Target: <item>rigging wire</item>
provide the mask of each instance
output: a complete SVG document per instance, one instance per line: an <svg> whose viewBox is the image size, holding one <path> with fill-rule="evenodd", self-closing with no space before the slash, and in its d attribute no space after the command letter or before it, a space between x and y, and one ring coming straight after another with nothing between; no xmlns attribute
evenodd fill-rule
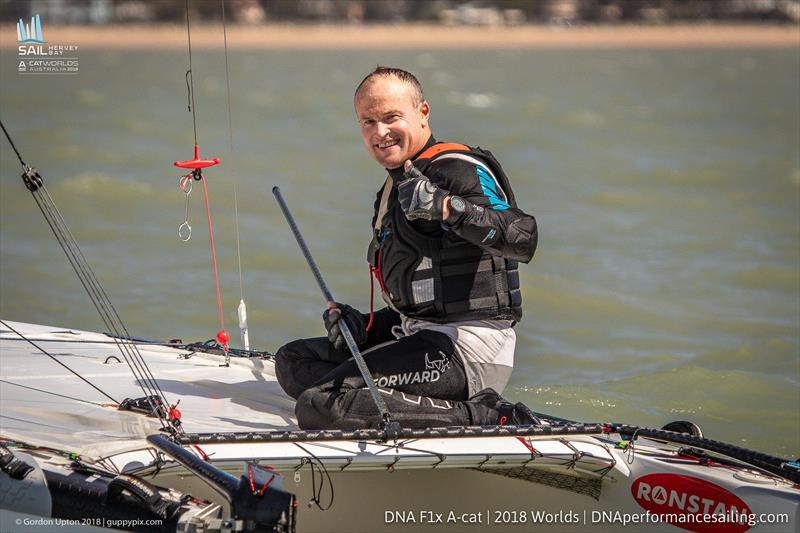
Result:
<svg viewBox="0 0 800 533"><path fill-rule="evenodd" d="M238 203L238 181L237 174L233 171L235 221L236 243L240 293L240 303L237 310L239 321L239 325L243 348L248 351L250 347L247 320L247 314L246 305L244 299L241 252L239 222ZM232 156L234 150L232 122L230 80L228 54L227 31L227 25L225 7L225 0L220 0L222 11L222 17L224 44L225 70L227 93L227 108L229 143L229 148Z"/></svg>
<svg viewBox="0 0 800 533"><path fill-rule="evenodd" d="M12 382L6 380L0 379L0 383L3 383L42 393L76 401L93 405L101 407L106 407L106 405L99 403L56 393L54 392L36 388Z"/></svg>
<svg viewBox="0 0 800 533"><path fill-rule="evenodd" d="M66 243L66 248L62 245L70 263L73 267L86 291L107 327L116 333L130 335L116 310L79 247L76 240L69 229L60 212L45 187L41 187L47 200L40 203L38 195L33 196L42 211L48 211L45 217L60 243ZM135 344L124 343L120 341L115 343L139 382L144 381L139 385L145 396L156 395L156 391L166 404L166 399L164 395Z"/></svg>
<svg viewBox="0 0 800 533"><path fill-rule="evenodd" d="M107 393L73 370L67 365L45 350L32 341L28 339L21 333L1 319L0 323L11 331L18 335L21 338L25 340L42 353L47 356L99 392L104 396L116 404L120 403Z"/></svg>
<svg viewBox="0 0 800 533"><path fill-rule="evenodd" d="M240 298L243 302L244 299L243 288L243 281L241 260L240 239L238 209L238 190L236 177L234 180L234 197L235 219L236 238L237 248L237 255L239 274Z"/></svg>
<svg viewBox="0 0 800 533"><path fill-rule="evenodd" d="M181 190L187 194L187 202L189 191L185 191L185 185L192 179L202 182L205 208L208 226L210 245L219 315L220 329L216 336L218 341L222 345L225 352L229 349L229 335L225 329L224 322L224 316L213 232L207 185L201 169L220 164L219 157L208 160L200 159L199 145L197 141L196 113L192 69L192 53L189 4L186 0L185 5L189 63L189 69L186 74L187 86L189 93L190 109L192 116L195 142L194 147L194 159L185 161L174 161L174 166L192 170L181 178ZM179 228L179 238L181 228L189 224L187 219ZM229 366L229 359L226 353L226 360L224 366Z"/></svg>
<svg viewBox="0 0 800 533"><path fill-rule="evenodd" d="M134 342L138 345L153 346L160 346L182 350L214 354L222 353L222 348L215 339L186 343L177 343L152 340L143 340L138 338L126 337L122 337L122 341L127 341ZM104 341L100 340L70 339L56 339L34 338L30 340L44 343L55 342L67 344L71 343L76 344L97 344L104 345L117 344L117 340ZM229 353L232 357L269 359L274 357L274 353L267 351L246 350L233 348L229 348ZM0 340L5 341L22 341L23 339L0 336ZM114 334L105 334L113 338Z"/></svg>
<svg viewBox="0 0 800 533"><path fill-rule="evenodd" d="M2 123L0 120L0 127L1 127L12 148L16 154L24 170L30 168L26 164L22 158L20 153L16 147L8 132L5 127Z"/></svg>
<svg viewBox="0 0 800 533"><path fill-rule="evenodd" d="M189 67L186 73L187 86L189 90L189 110L192 114L194 137L194 145L198 144L197 140L196 111L194 96L192 61L192 57L191 36L189 16L189 5L188 0L185 0L185 4L187 28L188 49Z"/></svg>
<svg viewBox="0 0 800 533"><path fill-rule="evenodd" d="M66 226L60 213L45 188L41 187L46 196L42 196L38 191L33 194L34 199L48 224L65 253L70 264L78 276L79 280L107 328L113 331L120 331L111 314L107 300L100 291L99 282L74 241L74 237L65 230ZM129 347L117 342L118 348L137 378L140 378L141 366ZM145 385L140 382L140 387L145 396L149 395L152 391L147 391Z"/></svg>
<svg viewBox="0 0 800 533"><path fill-rule="evenodd" d="M0 121L4 133L24 168L22 178L38 207L76 274L80 282L107 328L114 333L116 337L130 337L130 334L91 267L52 197L49 193L40 174L33 168L25 164L4 124ZM132 372L147 401L166 429L170 428L169 421L151 398L157 396L165 405L169 405L164 394L135 344L123 343L120 339L114 338L116 345Z"/></svg>
<svg viewBox="0 0 800 533"><path fill-rule="evenodd" d="M78 274L79 278L107 327L116 333L118 332L130 336L116 309L100 283L81 250L49 193L46 188L42 187L43 192L49 201L41 203L49 210L50 218L45 216L54 232L58 232L61 236L60 242L74 243L69 252L65 251L76 273L79 269L83 276ZM146 396L153 394L157 391L165 403L166 399L158 384L135 344L123 343L119 340L115 339L117 345L123 356L129 355L133 364L139 372L139 380L143 377L148 386L146 392L144 386L142 389ZM34 196L35 201L39 204L39 198ZM56 224L50 224L50 220L55 220ZM126 357L126 362L130 365Z"/></svg>
<svg viewBox="0 0 800 533"><path fill-rule="evenodd" d="M222 12L224 46L225 68L227 92L227 107L228 119L229 141L230 151L233 152L233 140L232 119L231 108L230 85L227 37L227 27L225 11L225 0L220 0L221 4Z"/></svg>

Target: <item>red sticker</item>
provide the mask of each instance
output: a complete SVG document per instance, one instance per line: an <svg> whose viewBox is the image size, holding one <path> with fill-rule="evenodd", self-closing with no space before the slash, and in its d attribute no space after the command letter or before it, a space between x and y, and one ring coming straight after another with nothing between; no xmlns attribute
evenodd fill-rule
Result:
<svg viewBox="0 0 800 533"><path fill-rule="evenodd" d="M632 496L642 508L661 517L662 521L687 530L699 533L743 533L749 529L752 512L744 501L728 490L718 485L692 476L664 473L646 475L634 481L631 488Z"/></svg>

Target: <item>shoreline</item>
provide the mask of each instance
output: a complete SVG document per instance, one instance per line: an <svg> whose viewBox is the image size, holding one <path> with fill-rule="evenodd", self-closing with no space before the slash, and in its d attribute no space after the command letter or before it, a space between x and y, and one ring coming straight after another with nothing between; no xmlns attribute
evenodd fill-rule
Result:
<svg viewBox="0 0 800 533"><path fill-rule="evenodd" d="M481 27L416 24L381 25L330 25L271 24L262 26L248 26L229 24L227 29L229 49L383 49L434 50L443 49L652 48L751 48L800 47L800 25L705 24L653 26L633 25L554 26L540 25ZM157 25L65 26L48 25L43 30L49 45L75 45L87 49L176 49L186 47L186 27L181 25ZM193 49L212 49L224 47L222 25L205 23L192 26L191 31ZM0 27L0 50L17 47L15 25L7 24Z"/></svg>

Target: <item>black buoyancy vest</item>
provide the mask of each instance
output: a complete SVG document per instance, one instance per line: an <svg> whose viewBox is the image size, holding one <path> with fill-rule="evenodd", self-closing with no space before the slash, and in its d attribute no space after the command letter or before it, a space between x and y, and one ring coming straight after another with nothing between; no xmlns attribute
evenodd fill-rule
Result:
<svg viewBox="0 0 800 533"><path fill-rule="evenodd" d="M440 323L471 320L511 320L517 322L522 318L522 302L517 262L493 255L484 249L463 239L451 231L446 231L439 237L428 236L414 229L405 216L397 200L397 190L390 175L385 184L375 213L373 238L368 251L368 261L381 286L383 298L390 307L406 316ZM500 164L489 151L452 143L438 143L419 154L415 161L417 167L424 173L434 160L448 156L471 159L476 163L488 168L497 181L510 206L516 208L516 203L507 177Z"/></svg>

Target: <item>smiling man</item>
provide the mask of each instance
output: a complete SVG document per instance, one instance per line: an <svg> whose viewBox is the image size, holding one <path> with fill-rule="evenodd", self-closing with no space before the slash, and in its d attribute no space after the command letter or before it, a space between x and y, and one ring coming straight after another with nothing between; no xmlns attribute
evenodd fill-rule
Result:
<svg viewBox="0 0 800 533"><path fill-rule="evenodd" d="M281 348L276 355L276 374L284 390L295 399L298 424L305 429L349 429L378 427L382 420L340 332L339 321L346 321L395 421L408 428L472 425L530 424L539 422L524 405L507 403L500 395L511 375L516 337L513 327L523 316L517 264L531 261L537 242L536 220L518 208L506 174L490 152L460 144L436 142L429 127L430 108L417 77L399 68L378 67L358 85L354 97L356 116L367 151L389 174L377 195L367 260L387 307L364 314L345 304L325 311L322 318L329 336L294 341Z"/></svg>
<svg viewBox="0 0 800 533"><path fill-rule="evenodd" d="M363 80L357 89L354 98L357 117L366 147L372 157L382 166L387 169L398 169L420 152L432 137L428 122L430 107L423 97L421 87L415 77L408 72L397 69L378 69ZM380 74L385 71L386 75Z"/></svg>

